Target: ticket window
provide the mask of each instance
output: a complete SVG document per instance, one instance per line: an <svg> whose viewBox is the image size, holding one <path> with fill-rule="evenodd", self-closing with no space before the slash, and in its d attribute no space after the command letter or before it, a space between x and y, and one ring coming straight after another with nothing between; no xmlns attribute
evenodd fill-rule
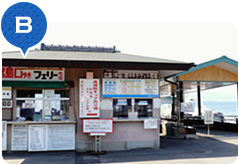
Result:
<svg viewBox="0 0 239 164"><path fill-rule="evenodd" d="M135 103L134 110L136 112L138 112L138 116L139 118L144 117L152 117L153 109L152 99L135 99Z"/></svg>
<svg viewBox="0 0 239 164"><path fill-rule="evenodd" d="M113 99L113 108L114 110L113 117L124 118L128 118L134 116L132 117L143 118L152 117L153 109L152 99L137 99L131 98L133 99ZM129 116L130 115L132 116Z"/></svg>
<svg viewBox="0 0 239 164"><path fill-rule="evenodd" d="M69 119L69 91L67 90L17 90L16 107L16 115L17 119L21 121L25 120L32 121L39 121L46 120L46 121L59 120L57 121Z"/></svg>
<svg viewBox="0 0 239 164"><path fill-rule="evenodd" d="M131 112L132 112L132 100L130 99L113 99L113 111L114 109L113 117L124 118L128 118L128 113Z"/></svg>

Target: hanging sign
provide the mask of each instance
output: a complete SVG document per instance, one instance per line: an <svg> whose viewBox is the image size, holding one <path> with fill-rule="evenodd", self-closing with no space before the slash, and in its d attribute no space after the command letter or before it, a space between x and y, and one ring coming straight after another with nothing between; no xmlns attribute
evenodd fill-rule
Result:
<svg viewBox="0 0 239 164"><path fill-rule="evenodd" d="M2 151L6 151L7 149L7 122L6 121L2 121Z"/></svg>
<svg viewBox="0 0 239 164"><path fill-rule="evenodd" d="M23 67L4 67L3 65L2 70L2 80L5 81L45 81L64 81L65 75L65 69L63 68L41 68L33 67L35 68Z"/></svg>
<svg viewBox="0 0 239 164"><path fill-rule="evenodd" d="M83 119L83 133L113 133L113 119Z"/></svg>
<svg viewBox="0 0 239 164"><path fill-rule="evenodd" d="M154 79L103 79L103 97L137 97L141 98L146 97L159 97L158 80Z"/></svg>
<svg viewBox="0 0 239 164"><path fill-rule="evenodd" d="M80 97L80 118L96 118L100 116L100 112L99 103L100 103L99 98L99 90L100 88L99 83L99 79L80 79L80 85L79 89Z"/></svg>

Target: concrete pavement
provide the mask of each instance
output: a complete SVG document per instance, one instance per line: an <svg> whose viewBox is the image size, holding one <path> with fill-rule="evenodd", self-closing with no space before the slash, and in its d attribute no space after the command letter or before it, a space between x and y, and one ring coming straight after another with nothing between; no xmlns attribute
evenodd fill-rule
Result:
<svg viewBox="0 0 239 164"><path fill-rule="evenodd" d="M18 153L4 154L3 157L7 163L12 164L96 164L100 163L111 164L158 164L162 163L167 164L222 164L228 164L232 163L237 159L238 153L238 134L236 133L230 132L212 131L210 138L206 134L206 129L198 130L199 139L168 139L164 137L161 137L161 149L156 150L148 149L144 149L128 151L107 152L107 154L103 155L91 155L86 153L64 152L55 152L33 153Z"/></svg>

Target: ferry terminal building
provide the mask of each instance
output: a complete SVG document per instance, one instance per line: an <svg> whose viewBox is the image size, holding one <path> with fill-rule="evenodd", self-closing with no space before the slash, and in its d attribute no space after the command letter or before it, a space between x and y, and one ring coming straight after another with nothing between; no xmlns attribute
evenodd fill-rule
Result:
<svg viewBox="0 0 239 164"><path fill-rule="evenodd" d="M101 136L101 146L102 150L110 151L117 150L128 150L138 148L160 148L160 95L166 93L160 90L159 81L165 77L178 73L183 72L194 66L194 64L170 60L125 54L114 48L73 46L49 46L42 44L40 50L36 50L30 51L24 60L20 52L4 52L2 55L2 65L3 107L2 111L3 129L3 151L47 151L74 150L80 152L90 151L94 149L95 136Z"/></svg>

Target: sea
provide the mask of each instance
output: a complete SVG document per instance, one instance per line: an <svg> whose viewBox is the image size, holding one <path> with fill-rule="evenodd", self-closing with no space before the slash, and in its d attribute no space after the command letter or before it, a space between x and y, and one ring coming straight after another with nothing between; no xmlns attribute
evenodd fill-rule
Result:
<svg viewBox="0 0 239 164"><path fill-rule="evenodd" d="M215 112L219 112L223 114L224 115L238 115L238 106L237 101L204 101L203 104L208 108L214 111Z"/></svg>

